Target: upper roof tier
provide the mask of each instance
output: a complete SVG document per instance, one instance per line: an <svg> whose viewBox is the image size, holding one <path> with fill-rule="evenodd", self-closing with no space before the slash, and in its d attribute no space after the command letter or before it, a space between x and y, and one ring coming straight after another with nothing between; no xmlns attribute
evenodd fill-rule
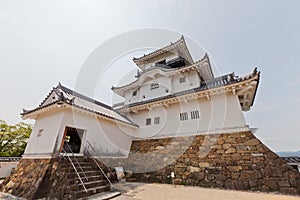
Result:
<svg viewBox="0 0 300 200"><path fill-rule="evenodd" d="M198 61L194 62L193 64L185 65L177 67L170 67L167 65L162 65L154 66L150 68L146 69L141 72L140 71L136 77L139 78L128 84L121 86L114 86L112 87L112 91L122 97L124 97L126 92L130 90L134 90L139 87L146 81L150 78L152 79L158 74L162 75L163 76L170 76L175 75L179 73L183 73L192 70L197 70L201 77L204 81L209 81L214 79L214 75L211 66L209 57L207 53L203 56L203 58ZM176 61L173 62L178 62L175 60L180 60L180 58L176 58L178 59L172 59Z"/></svg>
<svg viewBox="0 0 300 200"><path fill-rule="evenodd" d="M145 54L141 57L137 58L133 58L133 62L142 70L145 70L148 65L152 63L155 63L167 57L172 56L177 56L183 58L188 65L193 64L194 62L188 49L185 40L183 36L181 36L181 38L177 41L173 43L171 41L171 44L147 54Z"/></svg>

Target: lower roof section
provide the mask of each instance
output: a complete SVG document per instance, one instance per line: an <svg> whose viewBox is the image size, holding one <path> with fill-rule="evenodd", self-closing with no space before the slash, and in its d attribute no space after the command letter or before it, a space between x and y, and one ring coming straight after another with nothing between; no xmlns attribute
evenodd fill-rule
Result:
<svg viewBox="0 0 300 200"><path fill-rule="evenodd" d="M63 86L59 82L58 86L53 88L39 106L33 109L29 110L24 110L23 108L23 113L21 113L23 119L35 119L42 113L47 112L51 110L58 110L68 108L70 108L94 114L100 117L119 123L123 123L131 126L138 127L136 124L126 117L114 110L109 106L100 102L90 98Z"/></svg>

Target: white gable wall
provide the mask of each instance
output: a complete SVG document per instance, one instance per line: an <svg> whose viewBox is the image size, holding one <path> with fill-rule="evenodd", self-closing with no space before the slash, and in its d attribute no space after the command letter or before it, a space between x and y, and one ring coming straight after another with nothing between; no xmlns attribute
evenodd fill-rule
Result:
<svg viewBox="0 0 300 200"><path fill-rule="evenodd" d="M53 91L52 91L48 98L44 101L46 102L43 102L42 106L43 104L43 106L51 103L54 101L56 101L58 97L57 96L55 92Z"/></svg>

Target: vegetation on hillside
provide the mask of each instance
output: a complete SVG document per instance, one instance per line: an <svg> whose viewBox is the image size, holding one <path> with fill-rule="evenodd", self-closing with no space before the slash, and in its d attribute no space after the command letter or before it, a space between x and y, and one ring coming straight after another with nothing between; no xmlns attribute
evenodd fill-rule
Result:
<svg viewBox="0 0 300 200"><path fill-rule="evenodd" d="M17 123L19 124L11 125L7 124L4 120L0 120L0 157L9 157L7 156L13 157L17 157L21 156L24 152L28 139L32 130L32 126L23 122Z"/></svg>

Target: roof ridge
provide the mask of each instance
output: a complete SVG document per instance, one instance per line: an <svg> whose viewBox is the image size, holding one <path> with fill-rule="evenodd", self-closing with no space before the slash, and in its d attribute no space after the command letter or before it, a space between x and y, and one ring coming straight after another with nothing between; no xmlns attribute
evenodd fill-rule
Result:
<svg viewBox="0 0 300 200"><path fill-rule="evenodd" d="M101 102L84 95L73 90L64 86L59 82L58 86L56 87L58 87L64 91L72 94L73 95L88 101L92 103L94 103L98 105L108 109L114 112L122 117L135 124L132 120L118 112L118 111L114 109L110 106Z"/></svg>
<svg viewBox="0 0 300 200"><path fill-rule="evenodd" d="M65 86L64 86L59 82L58 86L55 88L59 88L66 92L71 94L75 96L96 104L104 107L108 109L113 110L111 106L108 105L96 100L92 98L75 91Z"/></svg>
<svg viewBox="0 0 300 200"><path fill-rule="evenodd" d="M151 52L147 54L144 54L143 56L136 58L134 56L132 60L135 62L135 61L139 62L137 61L141 60L146 57L151 55L152 54L153 54L162 50L163 49L169 48L169 47L177 45L181 42L184 42L185 43L184 37L185 36L181 35L180 39L179 39L173 43L174 42L170 42L170 44L160 48Z"/></svg>
<svg viewBox="0 0 300 200"><path fill-rule="evenodd" d="M52 89L50 91L42 101L38 106L39 107L43 105L50 96L54 90L55 88L56 90L56 87L52 87Z"/></svg>

